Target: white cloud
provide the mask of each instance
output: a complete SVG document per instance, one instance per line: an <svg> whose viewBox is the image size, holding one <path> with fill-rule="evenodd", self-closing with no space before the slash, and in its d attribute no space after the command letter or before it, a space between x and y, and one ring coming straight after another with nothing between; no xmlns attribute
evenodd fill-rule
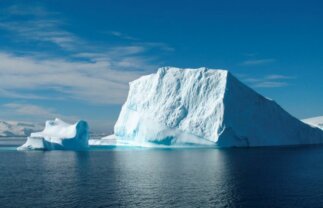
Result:
<svg viewBox="0 0 323 208"><path fill-rule="evenodd" d="M256 83L252 86L259 88L275 88L284 87L290 85L286 82L282 82L272 81L263 81Z"/></svg>
<svg viewBox="0 0 323 208"><path fill-rule="evenodd" d="M284 80L295 79L295 77L293 76L289 76L277 74L272 74L267 76L264 78L271 80Z"/></svg>
<svg viewBox="0 0 323 208"><path fill-rule="evenodd" d="M0 97L12 98L25 99L47 99L44 97L32 94L24 93L19 93L12 91L4 89L0 89L0 95L1 95Z"/></svg>
<svg viewBox="0 0 323 208"><path fill-rule="evenodd" d="M104 32L106 33L113 36L123 39L130 40L138 40L138 38L133 37L123 33L116 31L110 31L108 32Z"/></svg>
<svg viewBox="0 0 323 208"><path fill-rule="evenodd" d="M10 21L4 22L6 21L0 23L0 29L8 31L19 38L14 40L28 42L32 41L39 42L46 42L54 44L65 50L71 50L75 49L76 45L80 45L82 42L80 39L71 33L60 29L61 22L57 20L45 19L40 20L36 20L18 21Z"/></svg>
<svg viewBox="0 0 323 208"><path fill-rule="evenodd" d="M6 109L12 114L13 114L17 116L28 116L28 117L33 119L34 120L41 121L50 119L59 118L63 119L67 121L73 122L78 120L77 117L73 116L65 116L60 114L56 112L55 111L54 109L44 108L40 106L29 104L8 103L7 103L1 106L1 107Z"/></svg>
<svg viewBox="0 0 323 208"><path fill-rule="evenodd" d="M175 49L171 47L167 44L160 42L145 42L141 40L138 38L131 36L128 35L117 31L110 31L108 32L103 32L105 33L122 39L129 40L130 40L136 43L136 45L138 45L142 46L146 48L157 48L161 50L171 52L175 50Z"/></svg>
<svg viewBox="0 0 323 208"><path fill-rule="evenodd" d="M7 92L6 94L1 94L0 96L8 97L9 92L17 97L24 95L17 93L21 90L27 91L31 94L35 91L41 89L53 90L62 93L66 99L71 98L84 100L91 103L110 103L114 104L123 102L127 94L128 88L128 82L137 78L148 71L144 68L142 69L139 67L143 65L152 66L144 61L146 60L139 57L125 57L115 61L113 57L104 58L103 54L96 56L90 61L83 61L71 60L60 58L53 58L44 60L29 56L20 57L16 55L0 52L0 90ZM113 70L112 66L117 66L119 70ZM132 67L134 70L127 70ZM50 95L46 98L50 99Z"/></svg>
<svg viewBox="0 0 323 208"><path fill-rule="evenodd" d="M157 57L151 55L150 51L155 50L170 52L175 50L166 44L158 42L147 42L116 31L110 34L123 39L125 43L113 46L99 43L93 43L86 40L66 29L69 25L61 19L59 13L46 11L43 7L19 5L0 9L0 31L4 38L9 37L8 41L12 41L16 45L21 43L23 47L12 50L1 49L0 54L0 97L15 100L0 106L0 117L12 119L18 118L36 121L41 121L57 117L73 122L78 119L73 116L63 116L59 108L50 108L29 104L30 99L58 99L63 100L74 99L94 104L120 104L124 102L128 91L128 82L157 69L161 65ZM111 118L101 120L88 114L86 119L97 128L104 129L111 128L114 122ZM31 48L31 43L36 46Z"/></svg>
<svg viewBox="0 0 323 208"><path fill-rule="evenodd" d="M277 88L289 86L290 84L288 81L295 78L294 76L290 76L278 74L272 74L262 77L253 77L247 76L245 75L241 77L243 81L247 82L249 84L253 87L258 88Z"/></svg>
<svg viewBox="0 0 323 208"><path fill-rule="evenodd" d="M57 93L62 97L66 99L79 99L90 103L113 104L118 104L123 102L127 94L128 88L128 82L133 80L144 74L156 69L160 65L155 57L146 54L148 51L154 48L158 48L161 50L172 50L167 44L145 42L106 47L99 45L94 45L89 42L62 28L64 22L59 19L59 14L47 11L41 7L31 7L14 6L2 10L0 29L4 30L11 33L18 38L13 40L40 43L45 42L53 44L59 47L64 51L63 55L51 55L50 51L34 49L20 55L16 53L5 51L0 51L0 97L4 97L30 99L53 99L53 96L40 95L36 92L40 90L51 90ZM121 36L124 38L133 39L126 35L119 32L113 32L112 35ZM25 18L9 18L12 16L22 16Z"/></svg>
<svg viewBox="0 0 323 208"><path fill-rule="evenodd" d="M49 12L42 7L38 6L14 5L11 6L1 11L9 15L24 16L37 16L41 17L55 14L57 14L53 12Z"/></svg>
<svg viewBox="0 0 323 208"><path fill-rule="evenodd" d="M39 6L17 5L10 6L12 7L2 9L0 15L0 29L5 31L10 32L13 37L12 39L19 42L44 42L51 43L65 50L70 50L74 49L76 45L80 45L81 41L78 37L71 33L63 29L64 22L58 17L59 15L58 13L50 12L43 8Z"/></svg>
<svg viewBox="0 0 323 208"><path fill-rule="evenodd" d="M263 65L275 62L277 60L273 59L249 59L251 60L246 60L241 63L240 65L245 66L254 66Z"/></svg>
<svg viewBox="0 0 323 208"><path fill-rule="evenodd" d="M175 49L171 47L167 44L160 42L140 42L142 43L137 43L139 44L146 47L153 48L158 48L162 50L167 52L171 52L175 51Z"/></svg>

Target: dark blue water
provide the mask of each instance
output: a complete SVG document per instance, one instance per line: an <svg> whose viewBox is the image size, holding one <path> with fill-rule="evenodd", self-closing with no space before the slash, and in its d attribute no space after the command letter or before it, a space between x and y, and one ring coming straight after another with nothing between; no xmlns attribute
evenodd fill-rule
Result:
<svg viewBox="0 0 323 208"><path fill-rule="evenodd" d="M42 151L18 152L2 145L0 149L0 207L249 207L323 207L323 146L306 147L239 149L140 149L121 149L92 150L87 152L55 151L40 152Z"/></svg>

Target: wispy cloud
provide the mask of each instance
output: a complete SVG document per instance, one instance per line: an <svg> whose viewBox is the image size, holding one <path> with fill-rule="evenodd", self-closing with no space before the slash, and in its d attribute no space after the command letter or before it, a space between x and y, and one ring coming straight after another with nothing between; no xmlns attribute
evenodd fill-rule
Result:
<svg viewBox="0 0 323 208"><path fill-rule="evenodd" d="M277 60L273 59L249 59L251 60L246 60L241 63L240 64L240 65L245 66L254 66L263 65L275 62Z"/></svg>
<svg viewBox="0 0 323 208"><path fill-rule="evenodd" d="M68 121L76 121L78 117L74 116L68 116L62 115L58 113L53 109L47 108L42 107L37 105L16 103L7 103L0 106L3 108L7 109L10 113L19 116L17 117L22 116L22 117L27 116L40 121L48 119L52 119L57 117Z"/></svg>
<svg viewBox="0 0 323 208"><path fill-rule="evenodd" d="M171 47L167 44L160 42L145 42L141 40L138 38L131 36L128 35L117 31L110 31L104 33L117 37L121 39L129 40L133 41L136 45L138 45L149 48L157 48L161 50L168 51L170 52L175 50L175 49Z"/></svg>
<svg viewBox="0 0 323 208"><path fill-rule="evenodd" d="M270 81L260 81L262 82L258 82L253 85L254 87L259 88L275 88L284 87L290 85L286 82Z"/></svg>
<svg viewBox="0 0 323 208"><path fill-rule="evenodd" d="M44 42L51 43L63 49L68 50L74 49L76 45L80 45L81 41L78 37L71 33L62 29L64 22L60 20L57 13L49 12L41 7L36 7L16 5L2 10L0 17L1 18L0 29L11 33L12 36L16 37L14 41L29 42L31 41L36 42Z"/></svg>
<svg viewBox="0 0 323 208"><path fill-rule="evenodd" d="M53 90L62 94L67 98L81 99L91 103L122 103L126 96L128 88L128 82L137 78L145 72L145 69L137 69L146 61L136 57L125 57L116 61L111 57L104 58L103 54L93 57L91 62L79 60L71 60L60 58L54 58L43 60L30 56L19 57L19 56L2 52L0 55L0 89L10 94L17 96L23 96L25 92L31 93L38 89ZM113 70L112 66L117 66L125 70ZM19 94L19 90L24 90L24 93ZM127 70L132 66L134 70Z"/></svg>
<svg viewBox="0 0 323 208"><path fill-rule="evenodd" d="M20 93L4 89L0 89L0 95L1 95L0 97L12 98L21 99L47 99L41 96L36 95L29 93Z"/></svg>
<svg viewBox="0 0 323 208"><path fill-rule="evenodd" d="M11 36L16 37L10 39L20 42L25 42L27 43L34 42L39 46L41 42L53 44L64 50L75 52L82 50L96 50L100 47L101 51L103 47L98 45L94 46L71 32L65 30L68 26L62 18L60 18L60 14L55 12L48 12L45 8L37 6L16 5L11 7L0 10L0 30L9 32ZM144 41L132 36L116 31L103 32L103 33L126 40L128 46L135 47L141 46L147 50L156 49L167 51L174 51L174 49L167 44L159 42L154 42Z"/></svg>
<svg viewBox="0 0 323 208"><path fill-rule="evenodd" d="M59 22L52 20L32 20L28 21L24 21L23 23L19 22L4 22L0 23L0 29L9 31L14 35L20 38L15 41L25 41L46 42L54 44L60 47L60 48L69 50L74 49L75 44L80 41L77 37L70 33L57 28L59 23Z"/></svg>
<svg viewBox="0 0 323 208"><path fill-rule="evenodd" d="M139 39L132 36L116 31L110 31L106 32L103 32L112 36L114 36L122 39L131 40L137 40Z"/></svg>
<svg viewBox="0 0 323 208"><path fill-rule="evenodd" d="M48 101L53 99L62 103L67 100L72 103L93 104L97 105L116 104L122 104L126 98L128 90L128 82L133 80L144 74L150 73L162 65L158 56L152 55L158 52L168 53L175 50L166 43L148 41L115 31L107 35L114 36L120 39L118 44L108 44L104 42L93 42L89 39L85 39L69 30L68 22L61 18L61 13L49 11L39 6L17 5L7 8L0 8L0 34L2 39L7 39L9 47L3 47L0 51L0 98L10 98L10 103L0 105L0 117L11 120L15 119L33 121L41 121L56 117L72 122L78 119L75 115L65 116L61 114L62 110L56 107L51 109ZM109 129L114 123L112 118L100 118L94 115L84 115L89 122L94 125L94 129ZM44 106L38 106L29 103L37 103L39 99L46 99Z"/></svg>
<svg viewBox="0 0 323 208"><path fill-rule="evenodd" d="M294 79L297 77L293 76L289 76L277 74L270 74L272 75L267 75L265 78L269 80L287 80Z"/></svg>
<svg viewBox="0 0 323 208"><path fill-rule="evenodd" d="M36 6L18 5L13 5L9 7L2 10L2 12L4 15L8 15L27 16L35 16L42 17L52 15L54 15L58 13L48 11L42 7L40 6Z"/></svg>
<svg viewBox="0 0 323 208"><path fill-rule="evenodd" d="M274 88L285 87L290 85L289 81L296 78L294 76L290 76L277 74L271 74L263 77L259 77L241 76L242 80L244 81L253 87L258 88Z"/></svg>
<svg viewBox="0 0 323 208"><path fill-rule="evenodd" d="M53 96L40 95L36 93L40 89L54 91L62 97L66 99L79 99L89 103L106 104L111 104L122 103L127 95L128 87L128 82L135 79L144 74L156 69L160 65L156 57L149 55L149 51L156 48L160 50L170 51L173 49L166 44L138 41L137 39L115 31L111 35L117 36L134 41L125 45L119 45L111 47L96 46L72 33L63 28L64 22L59 18L59 14L50 12L41 7L28 7L14 6L3 10L0 28L8 32L17 37L17 41L22 41L40 43L44 42L58 46L64 51L63 55L53 55L45 50L29 50L28 53L19 54L8 51L0 51L0 97L5 97L29 99L52 99ZM24 18L10 18L13 16L24 16Z"/></svg>

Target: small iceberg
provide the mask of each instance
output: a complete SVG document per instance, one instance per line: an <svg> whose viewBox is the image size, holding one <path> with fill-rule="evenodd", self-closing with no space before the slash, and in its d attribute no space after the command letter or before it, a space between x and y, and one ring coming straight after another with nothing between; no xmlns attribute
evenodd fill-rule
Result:
<svg viewBox="0 0 323 208"><path fill-rule="evenodd" d="M86 150L89 146L88 142L89 138L89 133L88 129L89 129L87 122L81 120L74 124L70 124L63 121L57 118L54 120L50 120L46 121L46 124L44 130L40 132L31 133L30 137L27 137L27 141L21 146L16 149L18 150Z"/></svg>

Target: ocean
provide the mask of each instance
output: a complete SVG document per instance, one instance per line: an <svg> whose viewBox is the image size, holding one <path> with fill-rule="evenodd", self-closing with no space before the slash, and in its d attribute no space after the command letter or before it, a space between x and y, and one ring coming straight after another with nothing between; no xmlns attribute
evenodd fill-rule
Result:
<svg viewBox="0 0 323 208"><path fill-rule="evenodd" d="M114 148L92 148L88 151L79 152L67 151L37 151L19 152L14 149L25 140L17 138L0 138L0 207L117 207L249 207L323 207L323 146L310 146L263 148L244 148L222 149L205 148L159 149L133 148L118 147Z"/></svg>

